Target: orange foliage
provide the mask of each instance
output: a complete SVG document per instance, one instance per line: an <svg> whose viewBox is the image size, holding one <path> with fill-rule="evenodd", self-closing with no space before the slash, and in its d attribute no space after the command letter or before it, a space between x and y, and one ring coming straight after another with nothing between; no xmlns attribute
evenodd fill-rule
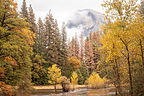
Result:
<svg viewBox="0 0 144 96"><path fill-rule="evenodd" d="M33 45L34 43L33 37L34 38L35 38L35 34L29 30L27 29L22 29L23 34L26 36L26 39L29 45Z"/></svg>
<svg viewBox="0 0 144 96"><path fill-rule="evenodd" d="M14 31L18 33L20 37L21 38L25 39L30 46L32 46L35 42L34 43L35 34L32 32L27 28L19 29L20 28L15 28ZM23 36L21 36L22 33Z"/></svg>
<svg viewBox="0 0 144 96"><path fill-rule="evenodd" d="M8 96L6 95L10 96L13 96L13 93L12 86L8 85L3 82L0 81L0 87L1 91L5 94L4 95Z"/></svg>
<svg viewBox="0 0 144 96"><path fill-rule="evenodd" d="M13 96L13 92L12 88L13 90L12 86L8 85L1 81L0 82L0 92L1 90L3 94L7 96L8 95L9 96ZM0 68L0 80L4 78L5 77L4 73L4 69L2 68ZM1 94L0 93L0 95L1 95Z"/></svg>
<svg viewBox="0 0 144 96"><path fill-rule="evenodd" d="M7 62L14 66L18 66L16 60L10 56L8 56L4 58L4 62Z"/></svg>
<svg viewBox="0 0 144 96"><path fill-rule="evenodd" d="M2 68L0 68L0 79L3 79L5 75L4 73L4 69Z"/></svg>

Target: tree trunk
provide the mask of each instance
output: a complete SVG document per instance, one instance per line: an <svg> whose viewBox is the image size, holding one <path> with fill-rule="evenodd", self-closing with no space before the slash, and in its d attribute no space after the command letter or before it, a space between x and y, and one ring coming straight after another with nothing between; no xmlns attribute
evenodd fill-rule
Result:
<svg viewBox="0 0 144 96"><path fill-rule="evenodd" d="M123 43L125 46L127 53L127 59L128 67L129 71L128 69L129 73L129 78L130 82L129 80L130 86L130 95L133 96L133 88L132 81L131 68L130 59L130 55L128 45L128 43L124 42L124 41L121 37L120 39Z"/></svg>
<svg viewBox="0 0 144 96"><path fill-rule="evenodd" d="M118 64L117 59L115 59L116 67L117 80L118 84L117 88L120 95L121 96L122 96L121 83L120 79L119 68Z"/></svg>
<svg viewBox="0 0 144 96"><path fill-rule="evenodd" d="M131 96L133 96L133 88L132 81L131 68L130 60L129 51L128 47L126 47L128 53L127 58L129 70L129 74L130 84L130 92Z"/></svg>
<svg viewBox="0 0 144 96"><path fill-rule="evenodd" d="M55 93L56 91L56 85L55 83L54 87Z"/></svg>

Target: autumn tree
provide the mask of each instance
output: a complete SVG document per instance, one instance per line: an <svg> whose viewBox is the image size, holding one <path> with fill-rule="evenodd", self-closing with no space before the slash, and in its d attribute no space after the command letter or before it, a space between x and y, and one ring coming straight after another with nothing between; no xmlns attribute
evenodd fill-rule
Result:
<svg viewBox="0 0 144 96"><path fill-rule="evenodd" d="M84 59L84 38L83 33L81 33L80 40L80 59L82 63Z"/></svg>
<svg viewBox="0 0 144 96"><path fill-rule="evenodd" d="M5 69L5 76L6 78L4 80L5 83L11 85L17 85L18 87L19 92L23 92L20 94L29 93L30 90L29 89L31 85L31 73L30 75L32 63L31 62L31 58L30 58L33 53L32 50L32 46L34 43L33 39L34 35L29 29L29 24L21 18L20 17L17 12L16 10L16 6L17 4L12 0L1 0L0 9L1 10L0 17L0 56L1 54L0 61L1 62L0 66Z"/></svg>
<svg viewBox="0 0 144 96"><path fill-rule="evenodd" d="M91 39L90 38L92 37L87 37L87 39L85 41L85 61L89 71L89 74L91 74L95 67L94 58L93 49L93 45Z"/></svg>
<svg viewBox="0 0 144 96"><path fill-rule="evenodd" d="M48 77L50 78L49 82L50 84L54 84L54 87L56 93L56 84L60 83L61 79L60 81L61 77L60 79L61 75L61 69L58 68L56 64L55 64L53 65L51 66L53 67L49 67L48 70Z"/></svg>
<svg viewBox="0 0 144 96"><path fill-rule="evenodd" d="M74 49L75 55L73 55L77 57L77 59L81 59L79 57L79 52L80 48L79 50L79 44L77 36L77 34L75 34L74 43Z"/></svg>
<svg viewBox="0 0 144 96"><path fill-rule="evenodd" d="M89 87L94 88L100 88L104 87L104 80L99 76L100 75L95 72L93 72L90 76L87 82L88 82Z"/></svg>
<svg viewBox="0 0 144 96"><path fill-rule="evenodd" d="M71 41L69 39L68 44L68 57L71 58L73 56L75 56L75 52L74 49L75 51L74 44L74 36Z"/></svg>
<svg viewBox="0 0 144 96"><path fill-rule="evenodd" d="M74 90L74 86L77 84L78 80L78 76L76 72L73 72L71 78L71 83L73 84L73 88Z"/></svg>
<svg viewBox="0 0 144 96"><path fill-rule="evenodd" d="M75 70L80 68L81 65L80 60L78 60L76 56L72 56L72 57L68 59L69 64L71 64Z"/></svg>
<svg viewBox="0 0 144 96"><path fill-rule="evenodd" d="M123 58L128 67L129 82L130 88L130 92L131 96L133 96L133 92L132 73L132 66L133 51L132 51L134 47L130 46L135 42L133 42L132 33L130 29L130 25L133 20L135 20L136 14L138 9L136 4L137 0L133 0L129 1L123 0L110 1L106 0L104 5L103 3L103 5L106 9L107 17L106 17L108 22L105 27L104 30L108 31L107 32L104 38L106 42L102 44L106 47L111 49L108 52L109 56L108 57L109 60L115 60L115 62L116 62L117 58L115 58L115 55L122 57L126 57L124 58ZM110 40L109 36L110 37L116 40L112 42L108 42L111 41L112 41L112 39ZM109 38L107 41L106 38ZM116 41L118 42L115 42Z"/></svg>

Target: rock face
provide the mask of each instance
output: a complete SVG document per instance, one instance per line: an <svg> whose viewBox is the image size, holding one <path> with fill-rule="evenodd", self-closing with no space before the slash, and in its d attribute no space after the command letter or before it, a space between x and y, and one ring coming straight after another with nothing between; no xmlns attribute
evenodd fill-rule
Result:
<svg viewBox="0 0 144 96"><path fill-rule="evenodd" d="M68 31L70 30L77 31L78 36L81 32L85 35L83 36L87 37L90 31L91 32L99 31L99 27L103 24L104 24L104 18L105 18L104 14L100 13L90 9L85 9L83 10L79 10L72 16L71 17L68 21L67 23L67 27ZM68 34L70 34L69 32Z"/></svg>

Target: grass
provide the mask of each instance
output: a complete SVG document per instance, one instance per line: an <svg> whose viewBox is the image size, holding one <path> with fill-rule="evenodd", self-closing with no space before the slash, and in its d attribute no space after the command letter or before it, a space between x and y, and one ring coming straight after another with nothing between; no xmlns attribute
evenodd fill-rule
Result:
<svg viewBox="0 0 144 96"><path fill-rule="evenodd" d="M44 86L33 86L34 89L54 89L54 86L52 85L48 85ZM88 86L85 85L75 85L75 88L84 88ZM56 86L58 90L59 89L62 89L62 86L60 84ZM70 85L71 90L73 87L73 85Z"/></svg>

